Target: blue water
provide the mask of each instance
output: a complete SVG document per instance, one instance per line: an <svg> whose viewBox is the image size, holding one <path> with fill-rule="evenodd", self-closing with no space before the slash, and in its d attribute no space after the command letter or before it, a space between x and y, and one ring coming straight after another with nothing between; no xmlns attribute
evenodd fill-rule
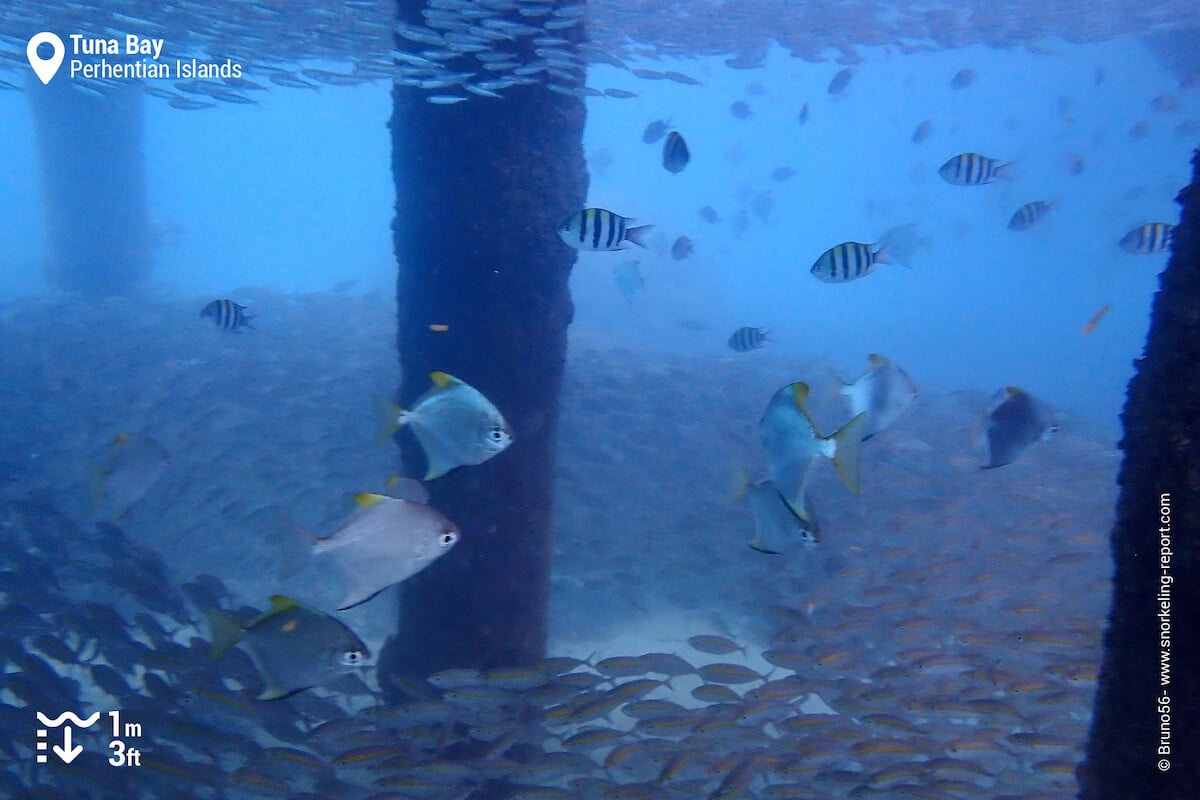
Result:
<svg viewBox="0 0 1200 800"><path fill-rule="evenodd" d="M637 99L589 98L584 148L593 167L588 202L656 226L646 250L580 254L571 282L576 305L558 458L552 651L616 656L660 649L711 662L684 644L691 633L732 635L751 649L728 658L768 673L764 649L782 641L813 662L808 691L838 707L841 751L820 766L844 790L845 745L895 733L850 721L867 713L907 714L934 733L935 752L974 725L997 748L979 759L1002 781L1066 792L1087 726L1111 570L1104 541L1115 490L1117 417L1166 255L1130 256L1115 241L1138 223L1177 220L1174 193L1187 181L1191 139L1173 128L1200 117L1200 95L1180 95L1181 109L1157 114L1149 102L1179 82L1135 39L1086 45L1046 42L1047 53L976 48L912 55L869 49L845 93L832 98L825 87L841 65L799 62L774 49L761 70L731 70L716 58L630 65L691 74L703 87L643 80L609 66L590 69L588 86L638 91ZM0 313L7 332L0 355L14 390L0 396L5 447L0 456L0 509L16 531L92 542L84 465L119 431L144 426L171 452L171 469L122 524L127 548L154 547L179 583L203 571L220 577L241 605L275 592L280 511L325 532L343 518L350 493L377 488L395 465L393 450L372 447L371 393L391 393L399 379L391 329L395 267L390 228L395 188L389 162L390 91L382 84L255 93L260 105L185 112L148 100L145 143L152 220L161 233L153 281L143 298L86 304L50 293L39 275L45 254L37 148L24 95L0 91L0 220ZM729 497L729 473L763 468L752 425L771 392L788 381L858 373L872 351L901 363L921 387L921 402L899 425L864 446L862 495L852 496L824 464L812 483L827 538L819 548L772 560L743 546L754 530L748 508ZM987 395L1005 384L1021 386L1057 408L1062 432L1012 465L982 473L970 436ZM908 268L887 265L853 284L825 285L807 273L817 255L843 240L872 242L885 230L912 222L933 242ZM201 652L156 668L177 690L148 718L161 746L197 735L170 723L193 719L189 682L213 679L212 666ZM1014 181L975 187L950 186L936 175L939 164L965 150L1016 162ZM102 604L139 609L121 587L129 572L93 573L50 560L40 566ZM392 722L329 704L312 711L308 696L273 711L287 722L349 719L361 735L396 739ZM250 303L261 330L236 336L201 327L194 315L214 295ZM661 169L660 146L641 142L645 124L664 117L687 138L693 162L678 176ZM210 718L236 742L212 767L231 774L264 740L234 712L218 706ZM394 592L345 618L375 646L394 621ZM81 664L59 663L55 687L107 709ZM743 324L772 328L770 350L736 355L724 343ZM1059 206L1033 230L1014 234L1006 222L1019 205L1042 198ZM1008 746L1020 728L1058 733L1071 743L1049 753ZM30 591L21 602L62 618L77 598ZM328 759L358 743L296 731L299 742ZM628 299L614 281L614 269L636 259L646 287ZM695 240L696 254L679 262L668 251L680 234ZM978 73L970 88L954 91L949 79L963 67ZM1089 336L1080 328L1106 302L1113 308ZM361 764L344 774L366 787L377 774ZM315 604L325 586L285 585ZM180 639L206 635L197 617L176 631ZM30 750L10 715L0 731ZM923 119L934 124L924 144L910 138ZM728 113L738 99L754 110L746 121ZM893 695L859 695L868 678ZM47 617L11 635L46 633ZM131 680L147 668L134 658L123 664ZM658 772L645 763L629 773L647 781ZM1136 141L1127 132L1145 119L1150 133ZM1064 168L1073 155L1086 165L1079 177ZM720 223L701 221L700 207L717 209ZM787 182L769 177L785 165L796 172ZM148 709L137 687L123 701Z"/></svg>
<svg viewBox="0 0 1200 800"><path fill-rule="evenodd" d="M1051 55L983 48L905 55L869 50L846 92L833 98L825 87L840 65L802 62L775 48L761 70L731 70L714 58L644 65L684 72L705 82L703 88L646 80L605 65L590 69L589 86L637 91L637 99L590 98L585 146L594 168L588 201L656 226L651 252L581 254L572 279L578 312L573 330L644 350L718 353L732 329L747 323L775 329L780 349L829 360L846 373L855 373L867 352L880 351L901 363L924 385L985 390L1014 383L1113 432L1125 385L1143 340L1151 296L1166 255L1132 256L1114 246L1121 234L1144 221L1176 221L1175 191L1186 181L1191 139L1172 130L1182 120L1198 118L1200 97L1182 94L1180 110L1166 115L1149 110L1152 97L1175 89L1177 80L1135 39L1087 45L1047 42ZM187 113L151 100L145 127L151 219L170 233L156 256L155 282L166 292L223 294L241 286L270 286L285 291L321 290L343 279L390 290L394 267L389 228L394 190L389 171L389 89L381 82L353 87L255 93L261 104ZM37 152L23 94L0 92L0 163L8 188L0 202L1 295L40 292L41 226ZM917 253L914 270L886 266L852 285L823 285L806 273L820 252L842 240L872 241L886 229L911 222L933 239L931 251ZM935 174L942 161L966 150L1017 162L1014 181L976 187L950 186ZM641 143L643 127L666 117L689 141L693 162L678 176L661 169L659 146ZM1014 209L1034 199L1051 199L1060 207L1032 230L1016 234L1005 227ZM635 303L626 303L614 283L611 268L636 257L648 286ZM739 236L732 222L753 196L769 191L773 206L766 223L750 213L750 226ZM696 242L695 256L677 263L664 250L683 233ZM1080 327L1106 302L1113 308L1092 335L1081 336ZM948 82L964 66L978 74L972 86L956 92ZM909 141L914 127L928 118L934 133L921 145ZM754 114L743 122L727 112L738 98L749 102ZM1139 119L1150 122L1149 136L1136 142L1126 134ZM723 221L711 226L697 216L705 204L717 209ZM1084 173L1070 177L1063 162L1071 155L1083 158ZM784 183L768 177L780 165L797 171ZM706 336L679 326L686 319L712 327ZM796 114L808 102L809 122L801 127Z"/></svg>

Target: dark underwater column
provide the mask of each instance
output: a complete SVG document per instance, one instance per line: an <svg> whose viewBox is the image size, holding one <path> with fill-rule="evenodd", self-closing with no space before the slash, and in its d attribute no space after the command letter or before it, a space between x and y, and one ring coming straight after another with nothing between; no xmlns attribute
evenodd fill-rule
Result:
<svg viewBox="0 0 1200 800"><path fill-rule="evenodd" d="M1193 154L1194 181L1176 198L1183 208L1172 255L1156 295L1146 347L1130 383L1122 419L1124 457L1119 476L1120 492L1111 543L1115 564L1113 596L1086 763L1080 771L1081 794L1086 800L1144 798L1195 798L1200 784L1200 591L1200 153Z"/></svg>
<svg viewBox="0 0 1200 800"><path fill-rule="evenodd" d="M474 386L492 401L513 427L515 444L483 465L460 468L430 483L431 503L459 525L463 538L451 552L402 585L398 631L380 656L379 680L387 690L391 675L423 676L450 666L477 667L529 664L545 655L552 539L556 433L569 323L574 312L567 281L577 254L557 238L557 226L586 200L587 179L582 140L586 112L580 98L535 85L506 89L502 99L478 97L450 106L426 102L428 92L397 86L392 120L393 166L397 198L393 235L398 264L398 345L402 367L401 404L408 406L430 386L429 372L442 369ZM425 461L410 433L398 434L410 472L421 476ZM401 17L419 23L419 3L401 3Z"/></svg>
<svg viewBox="0 0 1200 800"><path fill-rule="evenodd" d="M104 97L76 90L62 72L46 86L31 77L25 90L30 99L38 142L46 224L46 278L49 286L93 297L132 294L149 276L151 263L146 184L143 151L144 99L140 84L133 81L107 89Z"/></svg>

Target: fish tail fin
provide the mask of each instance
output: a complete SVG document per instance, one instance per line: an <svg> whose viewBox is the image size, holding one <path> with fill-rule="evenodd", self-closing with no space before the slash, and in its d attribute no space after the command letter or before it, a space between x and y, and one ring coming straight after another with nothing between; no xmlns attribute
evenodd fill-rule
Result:
<svg viewBox="0 0 1200 800"><path fill-rule="evenodd" d="M240 627L231 615L226 612L216 609L206 609L205 614L207 618L210 630L210 649L209 658L214 661L220 658L240 640L242 632Z"/></svg>
<svg viewBox="0 0 1200 800"><path fill-rule="evenodd" d="M251 330L257 330L253 324L252 324L256 318L256 316L243 312L242 317L242 327Z"/></svg>
<svg viewBox="0 0 1200 800"><path fill-rule="evenodd" d="M648 246L643 239L654 227L654 225L644 225L626 229L625 239L644 249Z"/></svg>
<svg viewBox="0 0 1200 800"><path fill-rule="evenodd" d="M746 497L751 482L749 475L744 466L738 464L733 467L729 489L729 496L731 501L738 501Z"/></svg>
<svg viewBox="0 0 1200 800"><path fill-rule="evenodd" d="M1015 176L1013 173L1017 162L1013 161L998 165L993 171L993 177L1006 180L1013 180Z"/></svg>
<svg viewBox="0 0 1200 800"><path fill-rule="evenodd" d="M404 408L394 403L389 399L381 395L375 394L374 399L377 413L378 425L376 436L376 444L383 444L390 440L404 424L404 416L407 412Z"/></svg>
<svg viewBox="0 0 1200 800"><path fill-rule="evenodd" d="M872 254L872 259L874 263L887 264L891 264L895 263L890 259L889 254L890 244L885 244Z"/></svg>
<svg viewBox="0 0 1200 800"><path fill-rule="evenodd" d="M277 512L285 534L280 537L280 558L278 576L279 581L286 580L301 571L307 563L311 555L312 547L319 539L315 534L297 523L281 512Z"/></svg>
<svg viewBox="0 0 1200 800"><path fill-rule="evenodd" d="M859 468L861 445L867 421L867 412L861 412L830 437L836 444L833 462L846 485L855 494L860 493Z"/></svg>

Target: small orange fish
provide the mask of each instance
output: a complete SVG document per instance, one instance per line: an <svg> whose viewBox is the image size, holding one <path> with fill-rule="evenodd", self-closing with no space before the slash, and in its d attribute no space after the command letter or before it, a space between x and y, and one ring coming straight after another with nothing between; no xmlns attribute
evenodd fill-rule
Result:
<svg viewBox="0 0 1200 800"><path fill-rule="evenodd" d="M1082 334L1087 334L1091 333L1099 322L1106 314L1109 311L1111 304L1106 304L1099 309L1085 325L1082 329Z"/></svg>
<svg viewBox="0 0 1200 800"><path fill-rule="evenodd" d="M433 323L428 326L430 331L435 332L445 332L449 330L449 325L445 324L437 323Z"/></svg>

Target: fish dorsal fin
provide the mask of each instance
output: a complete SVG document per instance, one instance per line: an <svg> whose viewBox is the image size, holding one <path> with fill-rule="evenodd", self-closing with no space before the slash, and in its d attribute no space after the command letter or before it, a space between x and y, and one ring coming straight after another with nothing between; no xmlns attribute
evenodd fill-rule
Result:
<svg viewBox="0 0 1200 800"><path fill-rule="evenodd" d="M373 493L364 492L354 495L354 502L361 508L370 508L386 498L384 495Z"/></svg>
<svg viewBox="0 0 1200 800"><path fill-rule="evenodd" d="M438 371L434 371L430 373L430 377L437 388L445 389L463 382L446 372Z"/></svg>
<svg viewBox="0 0 1200 800"><path fill-rule="evenodd" d="M271 606L270 610L266 616L301 607L301 604L297 601L284 595L272 595L269 599Z"/></svg>
<svg viewBox="0 0 1200 800"><path fill-rule="evenodd" d="M809 394L809 388L807 384L803 382L798 382L791 385L793 398L796 405L799 409L804 410L804 404Z"/></svg>
<svg viewBox="0 0 1200 800"><path fill-rule="evenodd" d="M876 368L886 363L888 359L878 354L873 353L868 356L869 368Z"/></svg>

